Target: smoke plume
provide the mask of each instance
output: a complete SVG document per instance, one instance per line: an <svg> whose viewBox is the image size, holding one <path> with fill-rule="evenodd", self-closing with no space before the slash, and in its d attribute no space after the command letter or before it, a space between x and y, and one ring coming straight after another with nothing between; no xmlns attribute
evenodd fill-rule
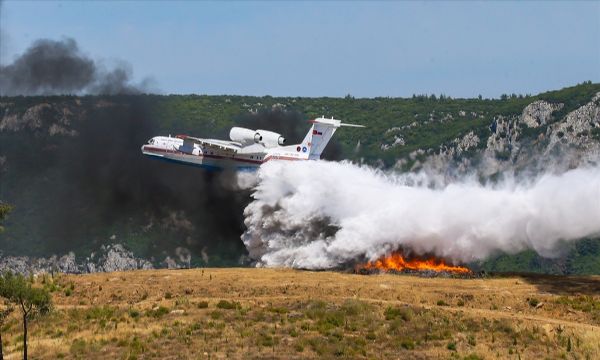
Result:
<svg viewBox="0 0 600 360"><path fill-rule="evenodd" d="M48 39L40 39L36 41L10 65L0 65L0 96L29 95L91 94L132 94L141 92L142 85L135 85L131 83L131 68L125 63L121 62L113 69L106 69L99 63L81 53L75 39L67 38L60 41L56 41Z"/></svg>
<svg viewBox="0 0 600 360"><path fill-rule="evenodd" d="M16 206L12 219L20 219L22 226L14 224L0 241L0 247L7 253L43 256L49 254L73 251L85 255L110 242L125 243L140 256L159 259L182 245L194 254L218 254L218 261L235 264L244 249L238 238L243 231L242 209L247 205L249 192L241 190L232 191L236 175L229 173L208 173L195 168L174 165L151 160L141 155L140 146L153 136L164 134L160 129L163 120L156 115L156 97L130 95L141 93L145 84L132 84L130 66L121 62L111 69L83 54L74 39L55 40L39 39L10 65L0 66L0 95L108 94L116 96L88 97L72 99L39 100L43 103L31 107L25 115L15 117L15 122L31 122L30 126L13 124L14 133L0 133L0 152L5 163L0 194ZM66 130L60 133L70 136L53 136L58 125ZM22 143L41 151L23 151ZM197 135L214 136L213 130Z"/></svg>
<svg viewBox="0 0 600 360"><path fill-rule="evenodd" d="M373 260L400 248L411 251L415 255L432 254L457 262L471 262L485 259L498 252L512 253L531 248L546 258L556 255L560 243L600 235L600 167L577 168L560 174L545 174L532 179L507 178L494 184L482 184L474 179L466 179L443 185L426 174L393 175L365 166L359 166L346 162L311 161L291 163L269 163L260 168L252 202L247 206L244 213L247 229L242 238L251 256L259 265L319 269L332 268L359 260Z"/></svg>

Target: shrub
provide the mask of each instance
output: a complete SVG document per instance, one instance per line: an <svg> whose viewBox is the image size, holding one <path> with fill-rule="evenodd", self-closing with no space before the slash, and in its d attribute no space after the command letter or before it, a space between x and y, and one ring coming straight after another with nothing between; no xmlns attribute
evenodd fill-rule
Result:
<svg viewBox="0 0 600 360"><path fill-rule="evenodd" d="M465 360L483 360L483 358L476 354L469 354L462 359Z"/></svg>
<svg viewBox="0 0 600 360"><path fill-rule="evenodd" d="M307 304L307 308L306 315L311 319L315 319L322 318L327 312L327 304L323 301L312 301Z"/></svg>
<svg viewBox="0 0 600 360"><path fill-rule="evenodd" d="M325 340L319 337L312 337L307 340L307 344L311 347L314 352L321 356L325 353L326 349L326 345Z"/></svg>
<svg viewBox="0 0 600 360"><path fill-rule="evenodd" d="M85 314L85 318L88 320L107 320L111 318L115 314L116 310L116 309L109 306L104 306L100 307L96 306L87 310Z"/></svg>
<svg viewBox="0 0 600 360"><path fill-rule="evenodd" d="M211 318L215 320L221 319L223 317L223 313L217 310L215 310L210 313Z"/></svg>
<svg viewBox="0 0 600 360"><path fill-rule="evenodd" d="M413 340L411 339L406 338L401 340L400 345L401 347L407 350L412 350L415 348L415 344Z"/></svg>
<svg viewBox="0 0 600 360"><path fill-rule="evenodd" d="M160 307L150 310L149 309L146 313L146 315L150 317L159 318L169 313L170 312L169 309L163 306L158 306Z"/></svg>
<svg viewBox="0 0 600 360"><path fill-rule="evenodd" d="M398 318L399 318L405 321L408 321L412 319L413 313L411 309L410 308L392 307L388 307L384 312L384 313L386 320L392 320Z"/></svg>
<svg viewBox="0 0 600 360"><path fill-rule="evenodd" d="M277 342L277 339L269 334L263 332L259 334L259 338L258 340L259 344L265 347L270 347L274 346Z"/></svg>
<svg viewBox="0 0 600 360"><path fill-rule="evenodd" d="M283 307L274 307L272 306L268 308L269 311L278 314L284 314L288 312L288 309L287 309ZM238 306L239 308L239 303Z"/></svg>
<svg viewBox="0 0 600 360"><path fill-rule="evenodd" d="M332 327L338 327L343 326L345 321L345 317L343 313L338 311L333 311L328 313L323 317L323 318L318 321L318 325L329 325Z"/></svg>
<svg viewBox="0 0 600 360"><path fill-rule="evenodd" d="M456 343L454 342L449 342L447 345L447 349L452 351L456 351Z"/></svg>
<svg viewBox="0 0 600 360"><path fill-rule="evenodd" d="M140 316L140 312L138 310L134 309L130 309L129 312L129 316L133 319L138 319Z"/></svg>
<svg viewBox="0 0 600 360"><path fill-rule="evenodd" d="M201 309L208 308L209 305L207 301L200 301L197 305L198 308Z"/></svg>
<svg viewBox="0 0 600 360"><path fill-rule="evenodd" d="M75 339L72 343L70 349L70 353L75 356L81 355L85 353L87 344L85 340L83 339Z"/></svg>
<svg viewBox="0 0 600 360"><path fill-rule="evenodd" d="M175 306L185 306L189 305L189 299L186 297L178 297L175 301Z"/></svg>
<svg viewBox="0 0 600 360"><path fill-rule="evenodd" d="M472 346L476 346L476 339L474 335L470 334L467 338L468 344Z"/></svg>
<svg viewBox="0 0 600 360"><path fill-rule="evenodd" d="M240 304L236 302L230 302L225 300L221 300L216 304L217 308L224 309L235 309L240 307Z"/></svg>
<svg viewBox="0 0 600 360"><path fill-rule="evenodd" d="M144 345L136 335L131 341L129 345L130 348L132 352L137 353L142 353L145 351L145 347Z"/></svg>
<svg viewBox="0 0 600 360"><path fill-rule="evenodd" d="M349 299L342 304L341 310L345 315L352 316L361 315L359 314L365 313L371 310L371 306L368 304L357 300Z"/></svg>
<svg viewBox="0 0 600 360"><path fill-rule="evenodd" d="M531 307L535 307L539 304L539 300L536 298L530 298L528 301L528 302Z"/></svg>
<svg viewBox="0 0 600 360"><path fill-rule="evenodd" d="M443 300L438 300L437 303L438 306L448 306L448 304Z"/></svg>

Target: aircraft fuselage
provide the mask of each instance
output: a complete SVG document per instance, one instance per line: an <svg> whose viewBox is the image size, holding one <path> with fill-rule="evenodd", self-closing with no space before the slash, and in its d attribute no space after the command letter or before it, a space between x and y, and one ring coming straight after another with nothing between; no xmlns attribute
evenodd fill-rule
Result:
<svg viewBox="0 0 600 360"><path fill-rule="evenodd" d="M179 135L175 137L157 136L152 138L145 144L141 148L142 153L147 156L167 161L202 167L209 169L254 170L264 163L273 160L294 161L319 159L323 150L339 126L364 127L360 125L344 124L340 120L321 118L309 121L312 125L301 144L285 145L286 139L279 134L268 130L254 130L237 127L233 127L230 132L231 141L223 140L197 138L185 135Z"/></svg>
<svg viewBox="0 0 600 360"><path fill-rule="evenodd" d="M141 149L144 155L162 160L185 164L215 170L225 169L240 170L255 170L262 164L271 160L304 160L301 155L303 149L288 151L280 148L266 149L260 145L243 147L227 142L222 142L229 147L218 148L220 140L208 140L216 146L204 147L199 144L186 144L183 139L176 137L157 136L149 140L147 144L143 145ZM232 146L238 147L237 151L232 151Z"/></svg>

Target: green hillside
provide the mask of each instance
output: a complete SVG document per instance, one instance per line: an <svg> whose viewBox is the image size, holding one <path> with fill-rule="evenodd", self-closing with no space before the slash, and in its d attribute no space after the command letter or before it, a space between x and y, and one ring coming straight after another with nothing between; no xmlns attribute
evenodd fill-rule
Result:
<svg viewBox="0 0 600 360"><path fill-rule="evenodd" d="M151 260L158 266L166 256L177 258L176 248L190 249L192 265L222 266L239 264L245 250L239 238L244 229L242 210L249 200L249 192L231 191L227 186L228 174L206 174L194 169L149 161L140 154L139 148L150 136L186 133L203 137L226 137L231 125L264 126L279 131L293 141L303 137L308 127L305 120L320 116L334 116L347 122L366 125L365 129L348 128L337 133L326 154L329 159L348 159L391 168L399 159L407 159L402 168L407 170L416 159L408 155L419 149L435 151L472 130L481 140L477 148L483 149L491 132L490 127L497 116L518 116L528 104L540 99L565 105L553 115L553 121L560 121L568 113L587 103L600 89L600 84L586 83L533 96L507 95L499 99L452 99L446 96L420 95L409 98L295 98L182 95L0 97L0 116L4 116L0 130L0 199L15 205L5 224L6 231L0 235L0 249L4 255L46 256L74 251L78 256L87 256L103 244L124 243L137 255ZM586 240L570 246L560 260L543 259L530 252L510 256L500 255L483 265L483 269L495 271L527 271L557 273L600 273L600 240ZM404 144L383 150L382 145L394 142L393 128L401 128ZM522 132L522 137L534 140L548 125ZM476 156L475 151L461 156Z"/></svg>

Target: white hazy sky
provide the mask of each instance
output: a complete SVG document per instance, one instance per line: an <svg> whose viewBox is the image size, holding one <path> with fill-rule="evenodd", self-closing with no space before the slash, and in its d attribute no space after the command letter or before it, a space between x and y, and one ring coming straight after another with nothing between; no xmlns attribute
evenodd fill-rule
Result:
<svg viewBox="0 0 600 360"><path fill-rule="evenodd" d="M297 96L342 96L349 94L359 97L392 96L410 96L414 93L442 93L455 97L497 97L503 93L533 93L560 88L588 80L600 83L600 1L436 2L269 2L254 2L68 1L9 1L0 5L0 63L7 65L39 38L60 39L66 37L74 38L84 54L107 63L122 60L131 64L136 80L151 76L161 93L179 93Z"/></svg>

